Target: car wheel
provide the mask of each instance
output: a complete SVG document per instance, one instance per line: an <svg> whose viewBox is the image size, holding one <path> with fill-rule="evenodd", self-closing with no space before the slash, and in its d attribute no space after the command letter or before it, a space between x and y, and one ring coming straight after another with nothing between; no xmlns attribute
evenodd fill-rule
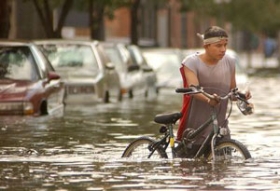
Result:
<svg viewBox="0 0 280 191"><path fill-rule="evenodd" d="M145 97L146 99L149 95L149 90L148 88L145 92Z"/></svg>
<svg viewBox="0 0 280 191"><path fill-rule="evenodd" d="M118 101L122 101L123 96L122 91L121 89L119 90Z"/></svg>
<svg viewBox="0 0 280 191"><path fill-rule="evenodd" d="M128 93L129 98L132 99L133 97L133 90L131 88Z"/></svg>
<svg viewBox="0 0 280 191"><path fill-rule="evenodd" d="M160 88L158 87L156 87L156 94L158 95L160 92Z"/></svg>
<svg viewBox="0 0 280 191"><path fill-rule="evenodd" d="M41 105L40 112L41 115L48 115L48 109L47 102L45 101L43 101Z"/></svg>
<svg viewBox="0 0 280 191"><path fill-rule="evenodd" d="M110 94L108 90L106 90L104 97L104 103L109 103L110 101Z"/></svg>

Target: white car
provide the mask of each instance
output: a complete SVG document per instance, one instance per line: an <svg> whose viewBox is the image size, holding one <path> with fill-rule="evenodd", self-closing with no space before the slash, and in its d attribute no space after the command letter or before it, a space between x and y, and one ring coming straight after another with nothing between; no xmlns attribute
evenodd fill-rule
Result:
<svg viewBox="0 0 280 191"><path fill-rule="evenodd" d="M153 48L151 49L143 49L143 54L147 61L150 66L155 70L157 74L158 86L160 88L170 88L174 89L178 87L182 87L182 80L181 75L179 69L184 58L188 55L197 52L201 52L205 49L188 49L166 48ZM242 85L247 83L248 79L247 75L242 67L239 62L240 62L239 58L236 52L230 49L228 49L226 53L231 55L237 58L236 69L236 77L237 85Z"/></svg>
<svg viewBox="0 0 280 191"><path fill-rule="evenodd" d="M240 59L238 55L235 51L231 49L227 49L226 52L226 54L231 55L231 56L236 58L237 62L236 63L236 80L237 86L241 85L242 86L247 83L248 83L248 76L244 69L240 63ZM203 49L183 49L182 52L183 57L187 56L189 54L196 52L201 52L205 50Z"/></svg>
<svg viewBox="0 0 280 191"><path fill-rule="evenodd" d="M104 47L105 51L111 60L111 61L114 65L120 76L123 95L123 96L127 97L132 98L135 96L143 96L143 97L147 96L147 93L149 89L149 87L145 78L145 69L133 62L132 58L125 44L123 43L103 42L102 44Z"/></svg>
<svg viewBox="0 0 280 191"><path fill-rule="evenodd" d="M159 90L164 88L165 89L170 89L168 88L174 89L182 86L182 80L181 75L179 69L181 67L182 57L182 53L180 49L172 48L144 48L146 49L142 49L143 54L149 66L153 68L153 69L156 73L157 77L157 86Z"/></svg>
<svg viewBox="0 0 280 191"><path fill-rule="evenodd" d="M103 102L105 103L113 101L120 101L122 97L121 89L120 78L113 64L111 64L109 58L107 58L102 46L98 41L76 40L67 40L60 39L56 40L39 40L34 42L40 47L55 69L65 82L66 86L66 101L69 103L74 103L89 102L93 103L98 102Z"/></svg>

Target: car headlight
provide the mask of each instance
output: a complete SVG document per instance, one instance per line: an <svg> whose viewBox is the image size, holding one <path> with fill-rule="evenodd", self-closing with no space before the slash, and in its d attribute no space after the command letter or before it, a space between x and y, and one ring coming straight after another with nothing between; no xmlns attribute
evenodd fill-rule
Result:
<svg viewBox="0 0 280 191"><path fill-rule="evenodd" d="M23 105L23 110L25 115L30 115L34 114L34 108L32 103L30 102L24 102Z"/></svg>

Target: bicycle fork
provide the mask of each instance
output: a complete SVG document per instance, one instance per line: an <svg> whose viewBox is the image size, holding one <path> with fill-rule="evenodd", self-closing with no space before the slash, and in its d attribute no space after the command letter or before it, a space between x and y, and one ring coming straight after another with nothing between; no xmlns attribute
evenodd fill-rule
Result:
<svg viewBox="0 0 280 191"><path fill-rule="evenodd" d="M213 162L214 161L216 160L214 146L216 138L218 134L219 129L218 124L217 116L216 115L212 115L213 123L214 134L211 140L211 150L213 158Z"/></svg>

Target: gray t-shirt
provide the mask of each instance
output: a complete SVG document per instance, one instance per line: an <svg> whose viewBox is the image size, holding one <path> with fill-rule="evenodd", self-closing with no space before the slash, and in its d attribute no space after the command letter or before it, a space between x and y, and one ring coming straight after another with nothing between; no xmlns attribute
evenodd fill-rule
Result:
<svg viewBox="0 0 280 191"><path fill-rule="evenodd" d="M203 62L199 57L199 53L195 53L188 56L183 60L182 64L189 68L197 76L200 86L204 88L204 92L205 91L211 94L215 93L222 96L227 94L231 89L231 80L233 75L235 75L235 66L236 62L235 58L230 56L226 54L216 65L208 65ZM191 100L190 109L186 126L185 128L197 128L205 122L210 116L211 112L211 108L206 102L193 98ZM226 113L228 101L223 99L220 104L214 109L218 110L218 125L220 126L227 127ZM207 136L213 127L210 126L200 134L199 138L195 140L195 144L201 144Z"/></svg>

